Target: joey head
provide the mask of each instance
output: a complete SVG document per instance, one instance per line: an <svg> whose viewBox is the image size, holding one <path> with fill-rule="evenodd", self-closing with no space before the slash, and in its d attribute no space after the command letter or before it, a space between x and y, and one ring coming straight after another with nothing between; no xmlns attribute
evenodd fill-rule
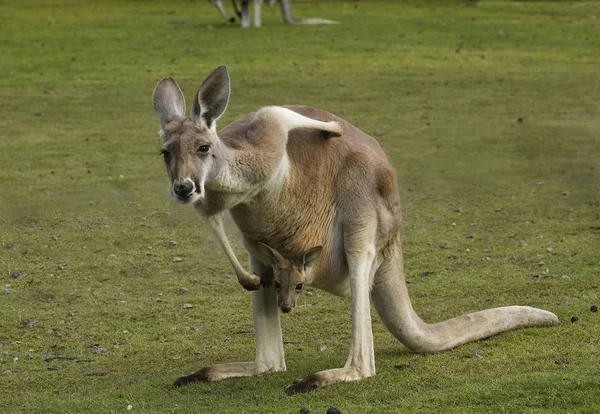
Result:
<svg viewBox="0 0 600 414"><path fill-rule="evenodd" d="M297 299L303 290L307 281L307 273L312 265L319 257L322 250L321 246L314 247L306 251L297 259L286 258L274 249L267 245L259 242L258 244L260 251L264 258L272 268L273 274L273 283L276 291L278 307L285 313L289 313L296 305Z"/></svg>

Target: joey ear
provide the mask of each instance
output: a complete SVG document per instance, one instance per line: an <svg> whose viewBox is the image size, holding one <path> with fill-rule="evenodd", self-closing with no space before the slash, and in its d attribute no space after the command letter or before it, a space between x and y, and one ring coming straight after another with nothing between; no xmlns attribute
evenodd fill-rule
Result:
<svg viewBox="0 0 600 414"><path fill-rule="evenodd" d="M303 267L306 268L312 266L312 265L319 257L322 251L322 246L318 246L310 249L304 253L303 258Z"/></svg>
<svg viewBox="0 0 600 414"><path fill-rule="evenodd" d="M274 249L264 243L258 242L257 244L259 248L260 252L269 263L268 264L272 266L278 266L286 262L285 261L284 257Z"/></svg>
<svg viewBox="0 0 600 414"><path fill-rule="evenodd" d="M201 84L193 104L190 117L197 125L206 127L213 130L216 130L216 121L225 111L228 104L230 93L230 78L227 70L225 66L219 66L210 73Z"/></svg>
<svg viewBox="0 0 600 414"><path fill-rule="evenodd" d="M166 124L168 119L175 115L180 116L185 116L185 100L181 91L181 90L173 78L169 77L167 78L163 78L156 86L153 93L153 105L159 119L162 129Z"/></svg>

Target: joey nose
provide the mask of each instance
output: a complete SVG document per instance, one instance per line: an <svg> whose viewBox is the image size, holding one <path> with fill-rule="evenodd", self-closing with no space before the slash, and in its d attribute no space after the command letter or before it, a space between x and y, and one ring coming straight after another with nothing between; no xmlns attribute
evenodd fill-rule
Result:
<svg viewBox="0 0 600 414"><path fill-rule="evenodd" d="M176 196L182 198L186 198L193 190L194 185L192 181L187 179L185 180L176 180L173 184L173 191Z"/></svg>

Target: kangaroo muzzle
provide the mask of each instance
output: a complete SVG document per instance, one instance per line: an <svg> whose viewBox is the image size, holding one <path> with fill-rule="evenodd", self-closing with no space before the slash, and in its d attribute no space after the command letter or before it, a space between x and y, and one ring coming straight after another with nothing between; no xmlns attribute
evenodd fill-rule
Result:
<svg viewBox="0 0 600 414"><path fill-rule="evenodd" d="M294 305L292 304L287 303L283 303L279 305L280 308L283 313L289 313L294 307Z"/></svg>
<svg viewBox="0 0 600 414"><path fill-rule="evenodd" d="M193 180L186 178L182 180L174 180L172 187L172 191L174 196L178 199L182 201L186 201L190 196L192 194L196 191L196 186Z"/></svg>

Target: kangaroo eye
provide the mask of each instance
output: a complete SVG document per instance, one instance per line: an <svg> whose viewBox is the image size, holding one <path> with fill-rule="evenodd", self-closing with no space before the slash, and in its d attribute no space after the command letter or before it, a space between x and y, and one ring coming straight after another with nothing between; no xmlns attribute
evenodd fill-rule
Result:
<svg viewBox="0 0 600 414"><path fill-rule="evenodd" d="M165 161L169 161L171 156L171 155L168 151L164 150L163 149L160 153L161 156L163 157Z"/></svg>
<svg viewBox="0 0 600 414"><path fill-rule="evenodd" d="M281 290L281 285L279 281L274 281L274 285L276 290Z"/></svg>
<svg viewBox="0 0 600 414"><path fill-rule="evenodd" d="M303 283L298 283L295 288L298 292L302 291L303 287Z"/></svg>
<svg viewBox="0 0 600 414"><path fill-rule="evenodd" d="M210 147L210 145L201 145L198 149L197 153L207 153L209 151Z"/></svg>

